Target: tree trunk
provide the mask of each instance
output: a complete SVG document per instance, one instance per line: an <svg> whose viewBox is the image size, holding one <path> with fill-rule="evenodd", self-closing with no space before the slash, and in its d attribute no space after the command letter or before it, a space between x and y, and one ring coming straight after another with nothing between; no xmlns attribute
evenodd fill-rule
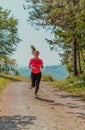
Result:
<svg viewBox="0 0 85 130"><path fill-rule="evenodd" d="M72 47L72 55L73 59L72 57L73 61L73 74L74 76L78 75L77 68L77 45L76 38L73 38Z"/></svg>
<svg viewBox="0 0 85 130"><path fill-rule="evenodd" d="M77 54L78 58L78 63L79 69L79 73L82 73L81 65L80 58L80 54L79 50Z"/></svg>
<svg viewBox="0 0 85 130"><path fill-rule="evenodd" d="M85 61L84 54L83 50L81 53L83 61L84 63Z"/></svg>

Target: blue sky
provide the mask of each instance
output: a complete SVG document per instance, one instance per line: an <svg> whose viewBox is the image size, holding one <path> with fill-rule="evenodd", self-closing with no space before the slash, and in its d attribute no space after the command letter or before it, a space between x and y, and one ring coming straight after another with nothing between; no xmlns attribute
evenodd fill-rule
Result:
<svg viewBox="0 0 85 130"><path fill-rule="evenodd" d="M18 44L17 50L12 57L16 60L19 66L28 66L28 64L29 60L32 56L30 48L30 45L34 45L40 52L40 58L42 58L44 62L44 64L45 66L56 65L60 64L60 58L57 52L53 51L50 51L50 50L49 46L45 40L46 38L50 39L54 37L53 36L50 32L50 31L45 32L47 31L43 29L38 30L40 31L34 29L31 25L28 25L27 21L28 15L28 11L24 10L23 8L23 4L27 4L25 2L25 0L0 0L0 6L1 6L5 9L10 9L15 18L19 20L18 28L18 32L19 36L22 40L19 45Z"/></svg>

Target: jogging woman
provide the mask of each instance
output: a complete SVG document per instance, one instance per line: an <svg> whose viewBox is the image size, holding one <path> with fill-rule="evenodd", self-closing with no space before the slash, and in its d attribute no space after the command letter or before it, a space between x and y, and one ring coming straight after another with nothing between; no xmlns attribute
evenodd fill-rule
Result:
<svg viewBox="0 0 85 130"><path fill-rule="evenodd" d="M35 86L35 97L37 97L37 95L39 88L41 77L41 68L43 68L43 60L39 58L39 51L38 50L34 50L34 52L32 53L34 57L31 59L30 58L29 64L29 68L31 68L31 87L29 88L34 88Z"/></svg>

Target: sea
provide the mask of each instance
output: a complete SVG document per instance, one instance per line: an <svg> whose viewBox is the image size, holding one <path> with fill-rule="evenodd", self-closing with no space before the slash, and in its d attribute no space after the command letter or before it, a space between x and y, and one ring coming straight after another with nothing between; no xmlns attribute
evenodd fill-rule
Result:
<svg viewBox="0 0 85 130"><path fill-rule="evenodd" d="M48 74L52 75L53 78L57 80L65 79L69 74L69 73L66 69L64 65L53 65L51 66L47 66L42 69L42 74ZM22 76L30 78L31 70L29 68L25 67L19 67L18 70L20 75L22 75Z"/></svg>

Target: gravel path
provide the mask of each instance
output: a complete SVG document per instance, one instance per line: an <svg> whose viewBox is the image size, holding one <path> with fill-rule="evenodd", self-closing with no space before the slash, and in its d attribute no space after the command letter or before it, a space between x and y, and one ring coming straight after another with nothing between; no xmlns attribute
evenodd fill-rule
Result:
<svg viewBox="0 0 85 130"><path fill-rule="evenodd" d="M31 91L29 88L30 85L28 83L20 82L15 82L10 84L4 89L4 90L0 97L0 130L85 130L85 102L80 99L81 98L76 98L71 96L67 93L62 91L63 92L60 91L56 88L52 88L49 84L45 82L41 82L40 86L39 95L38 99L34 98L34 92L33 88Z"/></svg>

